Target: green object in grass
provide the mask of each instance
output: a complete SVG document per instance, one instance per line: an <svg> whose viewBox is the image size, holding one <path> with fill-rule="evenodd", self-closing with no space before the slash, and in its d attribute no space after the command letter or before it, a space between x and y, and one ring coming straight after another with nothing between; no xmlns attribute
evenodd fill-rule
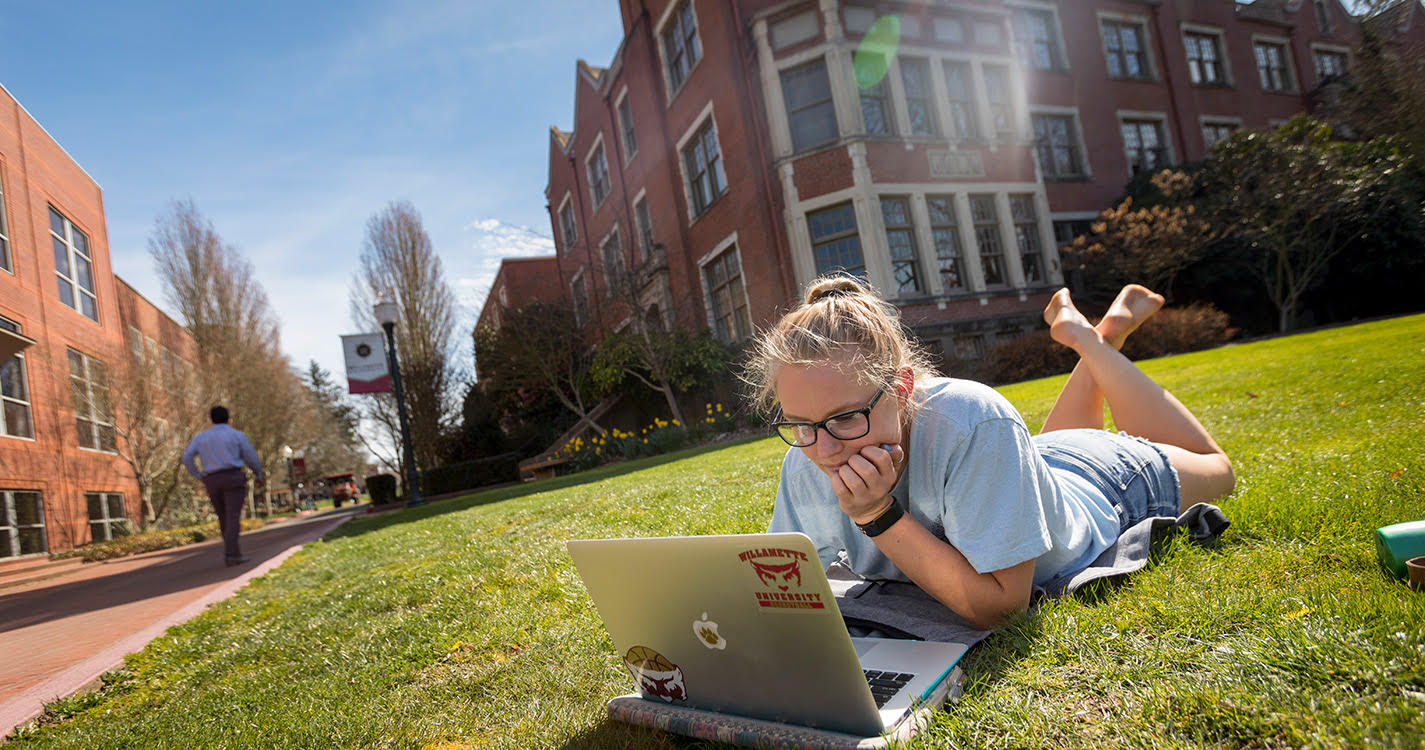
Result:
<svg viewBox="0 0 1425 750"><path fill-rule="evenodd" d="M1425 556L1425 520L1421 520L1394 524L1379 528L1375 532L1378 557L1382 566L1397 578L1404 578L1406 574L1406 561L1419 556Z"/></svg>

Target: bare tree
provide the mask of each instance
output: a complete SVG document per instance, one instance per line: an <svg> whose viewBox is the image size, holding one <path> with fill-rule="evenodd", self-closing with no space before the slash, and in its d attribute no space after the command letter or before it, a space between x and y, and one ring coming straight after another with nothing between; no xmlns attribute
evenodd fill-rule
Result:
<svg viewBox="0 0 1425 750"><path fill-rule="evenodd" d="M202 402L227 404L233 415L233 424L249 436L265 468L274 465L300 414L292 405L301 403L302 387L281 349L277 320L271 311L266 292L255 277L252 266L235 247L225 244L191 199L172 203L167 213L159 216L148 244L167 297L198 346L198 388Z"/></svg>
<svg viewBox="0 0 1425 750"><path fill-rule="evenodd" d="M190 436L202 426L203 421L190 374L172 353L139 340L131 342L131 352L111 370L113 424L117 437L116 450L134 473L142 504L141 528L146 528L164 518L174 500L195 495L197 488L178 461ZM96 400L89 389L73 388L77 399ZM95 409L103 407L102 403L92 403Z"/></svg>
<svg viewBox="0 0 1425 750"><path fill-rule="evenodd" d="M476 361L483 379L490 389L498 391L538 390L548 393L582 422L601 434L607 431L590 416L591 410L586 400L594 385L590 373L593 355L572 310L561 304L532 302L503 315L499 329L484 327L475 332Z"/></svg>
<svg viewBox="0 0 1425 750"><path fill-rule="evenodd" d="M393 202L369 219L359 268L351 286L351 314L355 323L365 330L381 330L371 311L376 298L384 296L396 303L399 313L395 336L416 464L425 468L437 463L442 434L458 413L460 377L455 361L455 296L443 276L442 264L433 249L418 212L410 202ZM393 399L380 396L366 401L365 416L384 427L395 425ZM399 444L399 432L390 429L388 435L392 444Z"/></svg>
<svg viewBox="0 0 1425 750"><path fill-rule="evenodd" d="M671 323L677 317L676 304L664 283L665 260L661 246L650 243L645 256L634 263L628 263L616 236L603 249L600 266L609 303L604 309L606 314L621 315L615 332L604 337L594 358L592 373L599 390L605 392L617 391L626 381L632 381L662 396L673 420L682 425L686 424L677 396L698 384L699 380L724 365L729 355L724 346L709 335L693 335Z"/></svg>

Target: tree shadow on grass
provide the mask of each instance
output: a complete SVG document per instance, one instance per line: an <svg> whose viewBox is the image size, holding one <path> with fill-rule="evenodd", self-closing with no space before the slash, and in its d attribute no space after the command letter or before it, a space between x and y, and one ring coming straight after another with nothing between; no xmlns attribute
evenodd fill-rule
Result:
<svg viewBox="0 0 1425 750"><path fill-rule="evenodd" d="M510 485L482 491L478 490L413 508L407 508L366 517L358 516L326 536L327 540L354 537L408 523L450 513L463 511L476 506L491 504L601 481L765 439L766 436L760 435L741 439L705 445L656 456L607 465L579 473L515 485Z"/></svg>

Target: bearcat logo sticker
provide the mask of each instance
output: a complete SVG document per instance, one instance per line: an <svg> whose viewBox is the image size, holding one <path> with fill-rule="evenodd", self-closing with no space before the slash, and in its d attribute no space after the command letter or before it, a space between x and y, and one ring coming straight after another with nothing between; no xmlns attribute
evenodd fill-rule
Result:
<svg viewBox="0 0 1425 750"><path fill-rule="evenodd" d="M801 565L807 561L807 556L799 551L781 548L756 548L739 553L739 559L749 564L763 587L756 595L759 606L768 609L797 610L823 610L825 606L820 593L801 591L802 585Z"/></svg>
<svg viewBox="0 0 1425 750"><path fill-rule="evenodd" d="M632 646L624 656L623 660L645 697L656 697L670 703L677 701L682 702L687 700L687 693L682 670L656 651L645 646Z"/></svg>

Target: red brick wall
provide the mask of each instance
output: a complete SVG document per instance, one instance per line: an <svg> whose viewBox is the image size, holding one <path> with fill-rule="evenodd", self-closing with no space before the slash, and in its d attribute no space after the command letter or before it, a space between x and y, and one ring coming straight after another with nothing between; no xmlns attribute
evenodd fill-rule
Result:
<svg viewBox="0 0 1425 750"><path fill-rule="evenodd" d="M117 455L79 448L68 375L68 347L113 365L124 352L118 288L110 263L101 189L8 93L0 89L0 172L14 273L0 272L0 314L21 324L23 333L38 342L24 353L35 439L0 436L0 489L40 491L44 503L49 551L59 551L89 541L84 492L123 492L129 518L136 517L140 503L131 470ZM89 237L99 321L93 321L59 301L49 230L49 208L51 204Z"/></svg>
<svg viewBox="0 0 1425 750"><path fill-rule="evenodd" d="M575 158L572 170L561 150L552 147L548 193L552 227L562 237L556 210L566 190L577 184L576 205L581 205L579 241L574 248L560 248L559 270L566 290L580 266L585 269L590 303L601 331L619 324L625 312L603 295L598 242L617 224L628 263L632 262L637 233L633 199L643 192L652 220L654 241L664 247L674 316L679 325L694 328L706 326L706 308L698 262L735 230L745 277L773 282L747 285L754 322L774 315L789 286L790 267L780 224L780 198L768 190L765 123L756 104L761 91L748 93L741 60L753 57L750 36L740 29L732 4L696 0L695 9L702 56L680 88L669 98L654 28L666 3L649 2L646 16L638 3L622 3L627 35L619 56L596 82L580 74L575 83L575 115L571 148ZM690 216L678 140L705 121L710 103L728 189L698 217ZM599 208L592 207L583 159L601 132L609 165L612 194ZM626 165L614 107L626 89L637 141L637 153Z"/></svg>

